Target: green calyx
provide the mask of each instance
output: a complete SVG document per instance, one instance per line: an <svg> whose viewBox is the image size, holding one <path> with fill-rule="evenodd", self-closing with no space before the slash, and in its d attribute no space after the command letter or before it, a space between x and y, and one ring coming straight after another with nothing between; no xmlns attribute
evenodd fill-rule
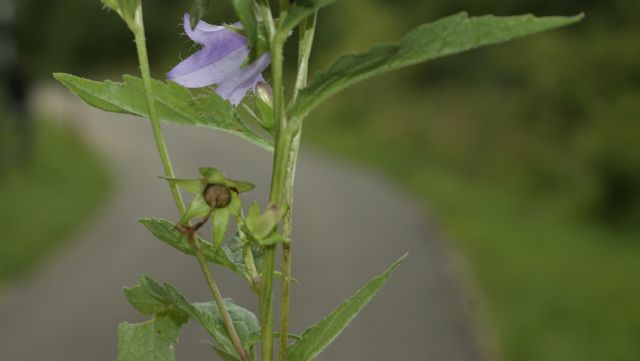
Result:
<svg viewBox="0 0 640 361"><path fill-rule="evenodd" d="M207 167L199 168L201 178L191 179L163 178L170 183L186 190L194 195L186 211L181 218L179 222L180 225L185 225L194 218L210 216L213 218L214 228L214 243L218 244L222 241L229 219L231 215L237 217L241 216L242 204L238 194L247 192L255 188L252 183L230 179L225 176L215 168Z"/></svg>
<svg viewBox="0 0 640 361"><path fill-rule="evenodd" d="M253 202L243 223L243 229L245 233L249 235L252 240L263 246L270 246L280 242L289 242L288 238L278 233L277 228L286 213L286 209L277 207L274 203L270 203L263 212L261 212L257 203Z"/></svg>

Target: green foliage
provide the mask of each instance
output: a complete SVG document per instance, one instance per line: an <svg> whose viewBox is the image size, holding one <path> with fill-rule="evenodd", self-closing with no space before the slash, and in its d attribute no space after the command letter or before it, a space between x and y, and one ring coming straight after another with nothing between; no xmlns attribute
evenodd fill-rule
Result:
<svg viewBox="0 0 640 361"><path fill-rule="evenodd" d="M0 194L0 217L2 225L2 234L0 244L0 284L23 276L66 243L76 229L94 216L104 203L112 188L107 167L99 155L76 135L66 129L55 121L43 118L11 119L5 112L0 118ZM19 135L12 129L7 129L14 121L32 125L33 134L27 134L32 145L31 152L26 152L18 147ZM14 153L8 148L11 144L20 150L14 155L22 157L13 161L20 161L15 168L5 168L3 162Z"/></svg>
<svg viewBox="0 0 640 361"><path fill-rule="evenodd" d="M144 276L140 278L140 285L150 296L164 304L169 309L180 314L186 315L200 324L216 342L216 346L229 355L237 355L224 324L223 317L215 303L190 303L173 286L166 284L160 284L147 277ZM248 310L234 304L232 300L228 299L224 302L240 338L245 347L253 343L260 333L260 327L256 316Z"/></svg>
<svg viewBox="0 0 640 361"><path fill-rule="evenodd" d="M325 318L307 330L302 334L300 339L290 346L289 351L289 361L307 361L311 360L320 353L338 336L377 293L404 259L408 256L406 254L394 263L381 275L376 277L359 290L351 297L334 310Z"/></svg>
<svg viewBox="0 0 640 361"><path fill-rule="evenodd" d="M304 1L296 1L288 12L287 16L280 26L278 32L285 36L288 34L305 19L312 15L316 11L335 2L337 0L306 0Z"/></svg>
<svg viewBox="0 0 640 361"><path fill-rule="evenodd" d="M136 285L130 288L125 288L124 291L128 301L134 308L140 312L145 315L154 315L162 312L168 310L165 304L152 297L152 295L143 287L139 285Z"/></svg>
<svg viewBox="0 0 640 361"><path fill-rule="evenodd" d="M243 229L251 236L253 240L258 242L261 246L270 246L280 242L288 242L289 240L276 232L278 226L282 220L286 212L286 209L280 208L272 203L268 205L262 214L257 203L253 202L245 219Z"/></svg>
<svg viewBox="0 0 640 361"><path fill-rule="evenodd" d="M196 239L200 246L206 260L228 269L236 273L249 281L250 277L244 263L242 251L242 242L235 237L232 238L218 247L210 243L203 240L196 236ZM164 220L150 218L139 220L155 237L183 253L189 255L194 255L194 250L186 235L182 232L171 222Z"/></svg>
<svg viewBox="0 0 640 361"><path fill-rule="evenodd" d="M244 33L247 39L247 46L252 50L247 63L251 63L266 51L269 49L263 43L258 50L258 29L261 24L257 21L253 11L254 4L252 0L231 0L235 13L242 24Z"/></svg>
<svg viewBox="0 0 640 361"><path fill-rule="evenodd" d="M233 106L213 92L207 91L195 96L187 89L173 82L164 82L153 80L153 91L157 106L160 120L181 124L198 125L228 132L267 149L272 149L271 141L260 136L242 122ZM148 116L144 87L142 80L136 77L124 76L121 83L109 81L99 82L86 79L67 74L57 73L53 76L89 105L105 111L134 115L144 117Z"/></svg>
<svg viewBox="0 0 640 361"><path fill-rule="evenodd" d="M228 207L224 208L215 209L212 214L212 228L213 236L212 234L213 243L215 247L219 247L224 239L227 229L231 213Z"/></svg>
<svg viewBox="0 0 640 361"><path fill-rule="evenodd" d="M425 61L458 53L483 46L502 42L526 35L574 23L582 19L582 15L571 17L556 17L536 18L530 15L507 17L484 16L471 18L464 12L419 27L408 34L397 44L374 47L366 53L343 56L326 71L319 74L311 85L303 89L297 101L292 107L293 118L303 118L322 101L341 90L357 82L373 76Z"/></svg>
<svg viewBox="0 0 640 361"><path fill-rule="evenodd" d="M178 313L169 311L155 316L152 320L140 324L121 323L118 327L118 361L175 361L175 353L174 346L178 339L180 328L186 323L187 319Z"/></svg>
<svg viewBox="0 0 640 361"><path fill-rule="evenodd" d="M131 30L136 24L135 19L136 13L141 7L141 0L102 0L103 4L109 8L117 12L125 22Z"/></svg>

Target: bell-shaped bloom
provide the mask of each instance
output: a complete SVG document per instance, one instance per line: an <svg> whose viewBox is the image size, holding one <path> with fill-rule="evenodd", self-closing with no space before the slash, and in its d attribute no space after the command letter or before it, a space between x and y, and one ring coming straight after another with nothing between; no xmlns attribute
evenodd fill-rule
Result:
<svg viewBox="0 0 640 361"><path fill-rule="evenodd" d="M167 74L168 79L189 88L199 88L217 84L216 92L223 98L229 100L233 105L238 105L249 89L254 89L259 82L265 82L261 74L270 63L270 57L268 53L264 54L251 64L244 66L250 51L247 45L247 39L240 34L223 26L215 26L202 21L198 22L195 29L191 28L189 14L185 14L183 23L185 31L189 38L203 47L180 63ZM240 27L240 24L234 24L235 27Z"/></svg>

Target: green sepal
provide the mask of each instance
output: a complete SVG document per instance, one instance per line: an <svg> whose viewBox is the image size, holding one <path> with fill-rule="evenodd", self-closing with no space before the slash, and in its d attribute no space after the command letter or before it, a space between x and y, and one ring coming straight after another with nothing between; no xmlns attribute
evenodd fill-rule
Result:
<svg viewBox="0 0 640 361"><path fill-rule="evenodd" d="M214 209L211 216L212 220L212 235L213 243L215 247L219 247L224 239L227 229L230 217L230 211L228 207L226 208L220 208Z"/></svg>
<svg viewBox="0 0 640 361"><path fill-rule="evenodd" d="M307 361L311 360L327 347L349 324L377 293L386 282L394 271L406 257L407 253L395 262L381 275L373 279L351 297L330 313L327 317L323 319L315 325L309 328L301 335L300 339L289 347L288 356L288 361Z"/></svg>
<svg viewBox="0 0 640 361"><path fill-rule="evenodd" d="M250 207L247 215L243 223L243 231L250 236L252 240L257 241L260 245L269 246L281 242L288 242L289 240L285 237L275 232L277 227L280 223L286 213L286 209L277 207L275 204L271 203L266 207L265 211L261 213L259 207L256 202L253 202Z"/></svg>
<svg viewBox="0 0 640 361"><path fill-rule="evenodd" d="M202 179L180 179L176 178L160 177L171 184L184 189L189 192L195 194L202 194L206 186L206 182Z"/></svg>
<svg viewBox="0 0 640 361"><path fill-rule="evenodd" d="M241 193L247 192L253 190L255 187L255 185L249 182L247 182L230 179L225 176L218 170L214 168L208 167L203 167L199 169L199 171L202 177L206 180L208 184L221 184L234 189Z"/></svg>
<svg viewBox="0 0 640 361"><path fill-rule="evenodd" d="M204 198L203 194L196 194L191 201L186 211L182 216L179 221L179 225L186 225L191 219L201 217L207 216L211 210L211 208Z"/></svg>

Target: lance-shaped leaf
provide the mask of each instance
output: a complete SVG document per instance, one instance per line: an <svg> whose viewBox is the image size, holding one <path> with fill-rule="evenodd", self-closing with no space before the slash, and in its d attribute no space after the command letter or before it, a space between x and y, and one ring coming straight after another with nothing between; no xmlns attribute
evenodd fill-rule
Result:
<svg viewBox="0 0 640 361"><path fill-rule="evenodd" d="M389 278L392 272L397 268L407 255L406 254L388 268L386 272L370 281L354 295L343 303L325 318L304 332L299 340L289 347L288 361L308 361L312 359L328 346L356 316L362 309L375 295Z"/></svg>
<svg viewBox="0 0 640 361"><path fill-rule="evenodd" d="M242 122L235 109L230 103L211 91L206 91L195 96L187 89L173 82L163 82L154 79L152 83L154 99L157 105L158 114L161 120L172 123L202 126L219 130L225 131L250 141L268 150L272 150L272 141L259 136L255 132ZM148 117L148 112L143 83L140 78L125 75L122 82L105 81L101 82L86 79L63 73L57 73L53 76L89 105L105 111L127 114L144 117Z"/></svg>
<svg viewBox="0 0 640 361"><path fill-rule="evenodd" d="M251 282L251 278L246 269L242 255L242 243L238 244L239 241L233 239L219 247L216 247L210 243L198 238L199 243L203 254L206 260L231 270ZM182 232L171 222L164 220L150 218L148 219L141 219L140 222L158 239L178 250L188 255L194 255L194 251L192 246L189 242L187 236Z"/></svg>
<svg viewBox="0 0 640 361"><path fill-rule="evenodd" d="M278 32L282 36L286 36L298 25L306 18L313 14L316 11L335 2L337 0L298 0L293 5L289 11L285 19L279 27Z"/></svg>
<svg viewBox="0 0 640 361"><path fill-rule="evenodd" d="M186 323L187 319L183 314L175 312L166 312L156 315L152 320L142 323L135 324L127 323L121 323L118 327L118 361L175 361L175 352L174 345L177 341L179 334L180 328Z"/></svg>
<svg viewBox="0 0 640 361"><path fill-rule="evenodd" d="M337 60L328 70L317 75L312 84L302 90L291 111L294 119L302 119L318 104L332 95L345 88L367 78L411 65L473 49L481 46L499 43L523 36L574 23L582 19L583 15L568 17L547 17L537 18L531 15L504 17L487 16L470 17L464 12L419 27L405 36L399 43L374 47L366 53L345 55Z"/></svg>

